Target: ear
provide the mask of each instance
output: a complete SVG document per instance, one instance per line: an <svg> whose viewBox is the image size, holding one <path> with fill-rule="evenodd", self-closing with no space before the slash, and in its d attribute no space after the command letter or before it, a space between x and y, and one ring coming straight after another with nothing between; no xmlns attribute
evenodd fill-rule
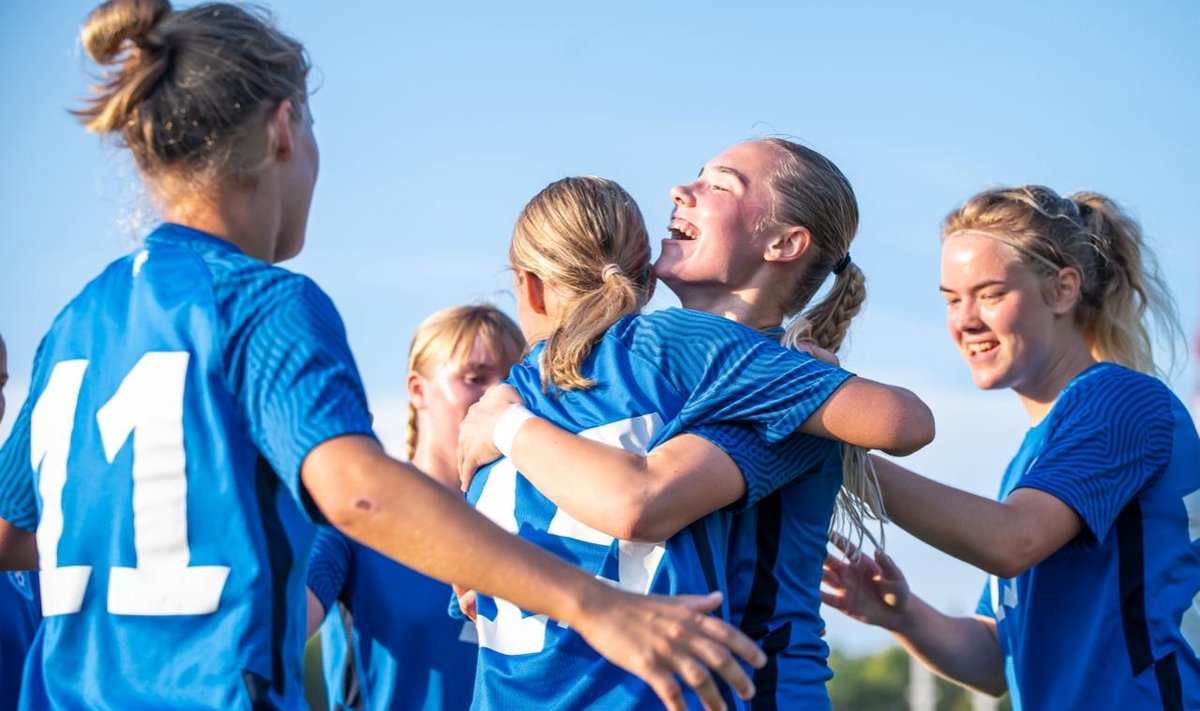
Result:
<svg viewBox="0 0 1200 711"><path fill-rule="evenodd" d="M808 250L812 242L811 234L807 228L800 226L788 226L778 234L768 240L764 248L763 256L764 262L791 263L799 260Z"/></svg>
<svg viewBox="0 0 1200 711"><path fill-rule="evenodd" d="M547 311L545 296L545 287L543 281L535 274L529 271L524 271L519 274L518 285L532 310L539 315L546 315Z"/></svg>
<svg viewBox="0 0 1200 711"><path fill-rule="evenodd" d="M1079 271L1074 267L1067 266L1060 269L1057 275L1053 277L1050 294L1050 305L1055 313L1059 315L1065 315L1071 313L1078 303L1081 297L1082 280Z"/></svg>
<svg viewBox="0 0 1200 711"><path fill-rule="evenodd" d="M292 101L288 99L281 102L272 113L270 119L270 130L274 133L276 140L276 156L278 160L283 161L290 160L294 152L294 145L292 113Z"/></svg>
<svg viewBox="0 0 1200 711"><path fill-rule="evenodd" d="M425 408L424 397L424 379L418 372L409 372L406 379L406 386L409 400L413 407L419 410Z"/></svg>

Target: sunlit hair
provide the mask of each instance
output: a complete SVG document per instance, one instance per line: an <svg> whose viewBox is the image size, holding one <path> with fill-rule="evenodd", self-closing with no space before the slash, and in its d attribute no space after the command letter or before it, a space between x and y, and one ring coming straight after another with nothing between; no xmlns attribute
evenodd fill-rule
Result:
<svg viewBox="0 0 1200 711"><path fill-rule="evenodd" d="M642 214L633 198L615 182L599 177L566 177L547 186L525 205L514 227L510 252L511 267L519 273L528 271L540 277L547 291L553 291L565 301L544 347L541 373L543 388L582 389L595 384L581 373L581 366L602 334L622 316L637 312L649 298L650 248Z"/></svg>
<svg viewBox="0 0 1200 711"><path fill-rule="evenodd" d="M865 300L865 276L857 264L850 260L836 275L832 271L847 255L858 228L859 214L855 194L847 178L833 162L814 150L783 138L769 138L762 141L777 148L769 181L772 197L771 206L758 228L760 232L778 226L801 226L809 231L813 253L782 306L788 324L781 341L786 348L808 341L836 353L843 343L851 321L860 311ZM870 535L868 521L887 521L875 469L865 448L842 444L843 480L830 529L858 540ZM833 276L825 296L816 304L809 303ZM882 546L883 530L881 524L878 544Z"/></svg>
<svg viewBox="0 0 1200 711"><path fill-rule="evenodd" d="M212 187L229 180L250 186L273 154L278 140L267 119L283 100L292 100L294 121L306 110L308 59L301 44L277 29L265 12L224 3L206 3L175 12L167 0L111 0L93 10L81 30L82 45L93 60L106 68L102 83L92 87L94 94L75 114L90 132L114 134L131 152L146 183L164 197Z"/></svg>
<svg viewBox="0 0 1200 711"><path fill-rule="evenodd" d="M1079 192L1064 198L1045 186L1030 185L985 190L945 217L943 238L956 232L972 230L995 234L1026 267L1038 274L1050 276L1069 266L1077 270L1081 278L1081 295L1074 315L1096 360L1115 362L1140 372L1161 374L1154 363L1152 334L1156 330L1170 346L1172 365L1179 345L1185 342L1174 302L1137 222L1106 196L1091 192Z"/></svg>
<svg viewBox="0 0 1200 711"><path fill-rule="evenodd" d="M481 339L484 346L494 358L503 375L519 360L525 348L525 340L518 326L509 317L493 306L480 304L446 308L433 313L418 326L411 343L408 361L408 370L429 378L437 366L447 363L465 363L476 340ZM418 421L416 408L410 403L408 407L406 442L406 454L410 461L415 455L418 439Z"/></svg>

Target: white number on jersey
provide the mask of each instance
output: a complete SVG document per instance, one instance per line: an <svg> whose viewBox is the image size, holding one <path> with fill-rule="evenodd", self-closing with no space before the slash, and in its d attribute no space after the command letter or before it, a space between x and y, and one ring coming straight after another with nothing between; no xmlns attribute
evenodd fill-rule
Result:
<svg viewBox="0 0 1200 711"><path fill-rule="evenodd" d="M183 444L183 397L189 354L185 352L153 352L143 355L95 416L108 463L112 463L129 438L133 438L132 503L136 567L112 567L110 574L106 609L113 614L153 616L207 614L215 611L230 570L227 566L190 566L190 551L187 533L187 504L186 457ZM57 566L58 546L65 529L62 494L68 476L67 465L79 394L88 361L66 360L55 365L45 389L33 409L31 421L31 463L39 471L38 488L44 506L36 535L40 559L43 616L70 614L80 610L92 566Z"/></svg>
<svg viewBox="0 0 1200 711"><path fill-rule="evenodd" d="M619 580L609 582L622 589L643 594L648 593L666 550L662 544L621 541L585 525L559 507L550 523L548 533L608 548L616 541L618 545ZM480 646L511 656L536 653L544 650L547 621L547 615L524 616L520 608L508 601L495 598L497 613L494 620L479 614L476 619ZM516 471L510 460L505 459L493 466L476 505L477 509L507 531L516 533L518 528L516 516ZM664 426L657 412L581 431L578 435L645 456L654 435Z"/></svg>

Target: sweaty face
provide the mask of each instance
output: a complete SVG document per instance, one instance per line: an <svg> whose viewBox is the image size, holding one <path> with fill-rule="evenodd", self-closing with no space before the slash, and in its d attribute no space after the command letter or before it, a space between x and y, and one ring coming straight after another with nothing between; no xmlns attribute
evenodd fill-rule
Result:
<svg viewBox="0 0 1200 711"><path fill-rule="evenodd" d="M708 162L693 182L672 188L671 195L674 205L668 237L663 240L661 254L655 265L655 274L677 293L691 285L736 288L742 285L762 262L762 245L756 234L756 226L769 210L772 198L769 180L779 149L764 142L748 142L732 147Z"/></svg>
<svg viewBox="0 0 1200 711"><path fill-rule="evenodd" d="M480 399L485 391L506 375L511 363L502 362L490 351L482 338L477 337L464 359L437 364L418 375L421 382L421 397L413 400L414 407L425 419L418 437L432 437L437 450L452 454L456 451L459 426L470 406Z"/></svg>
<svg viewBox="0 0 1200 711"><path fill-rule="evenodd" d="M1045 296L1043 279L1021 263L1013 248L982 235L958 234L943 241L941 267L942 292L947 304L947 327L971 371L974 384L981 389L1011 388L1020 393L1036 387L1054 357L1054 313Z"/></svg>

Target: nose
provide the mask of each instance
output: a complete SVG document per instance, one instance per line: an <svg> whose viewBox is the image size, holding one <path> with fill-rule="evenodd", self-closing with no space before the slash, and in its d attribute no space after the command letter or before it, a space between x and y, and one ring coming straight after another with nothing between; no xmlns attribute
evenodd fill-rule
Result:
<svg viewBox="0 0 1200 711"><path fill-rule="evenodd" d="M677 185L670 189L670 194L673 204L680 206L690 206L694 205L694 195L689 186Z"/></svg>
<svg viewBox="0 0 1200 711"><path fill-rule="evenodd" d="M977 303L974 298L965 298L951 308L950 315L951 324L957 331L970 332L979 330L982 326Z"/></svg>

